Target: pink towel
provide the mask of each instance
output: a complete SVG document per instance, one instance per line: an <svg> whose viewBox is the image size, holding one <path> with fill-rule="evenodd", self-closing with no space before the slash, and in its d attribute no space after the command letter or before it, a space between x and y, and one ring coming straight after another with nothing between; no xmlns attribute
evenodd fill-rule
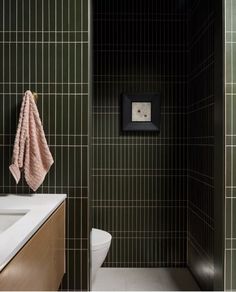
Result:
<svg viewBox="0 0 236 292"><path fill-rule="evenodd" d="M54 162L46 140L45 135L42 124L40 119L39 114L33 95L31 91L26 91L22 102L19 120L15 139L12 159L12 163L9 167L10 171L15 178L17 185L21 177L21 171L23 170L26 181L30 188L35 191L37 190L44 180L45 177L51 166Z"/></svg>

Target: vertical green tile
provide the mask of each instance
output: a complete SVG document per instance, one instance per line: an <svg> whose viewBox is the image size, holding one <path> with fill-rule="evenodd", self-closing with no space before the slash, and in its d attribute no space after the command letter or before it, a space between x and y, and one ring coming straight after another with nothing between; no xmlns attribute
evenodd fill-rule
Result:
<svg viewBox="0 0 236 292"><path fill-rule="evenodd" d="M31 191L23 180L17 187L9 171L8 167L11 159L14 137L16 130L23 93L28 89L39 93L38 107L48 142L55 161L42 186L37 192L62 193L67 193L69 197L76 198L70 202L70 210L67 214L67 220L72 223L79 222L83 230L78 229L76 234L70 229L67 240L73 248L67 251L67 257L68 268L65 281L62 285L63 289L78 290L88 289L88 279L87 268L80 270L81 266L87 267L88 261L88 236L87 232L88 202L88 150L88 85L83 87L80 80L87 80L88 68L81 68L81 66L88 67L88 51L88 46L83 47L83 61L81 51L82 46L81 37L76 30L75 22L81 22L81 13L75 15L75 2L79 3L81 1L49 0L36 1L26 0L2 0L0 4L0 37L1 41L0 48L0 59L2 65L0 69L0 132L1 148L0 157L2 162L0 181L1 193L27 193ZM88 8L84 7L84 13L88 14ZM87 30L83 37L88 40ZM83 98L83 103L77 102ZM76 260L72 257L76 255Z"/></svg>

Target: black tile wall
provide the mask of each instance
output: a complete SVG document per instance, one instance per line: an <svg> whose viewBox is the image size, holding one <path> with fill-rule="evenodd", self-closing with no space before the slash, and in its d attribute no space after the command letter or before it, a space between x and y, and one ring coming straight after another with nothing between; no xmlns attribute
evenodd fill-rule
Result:
<svg viewBox="0 0 236 292"><path fill-rule="evenodd" d="M93 226L110 232L113 237L110 251L104 265L108 267L151 267L170 266L175 267L186 266L187 219L187 107L187 94L188 68L187 59L188 45L187 41L188 27L187 1L157 0L94 0L93 34L94 58L93 80L94 84L93 95L93 135L92 139L93 155L93 167L92 171L93 183L92 194ZM161 92L161 134L140 132L136 133L122 133L120 125L120 106L119 99L122 92Z"/></svg>
<svg viewBox="0 0 236 292"><path fill-rule="evenodd" d="M67 255L66 266L67 271L60 289L71 290L84 290L88 289L88 206L88 109L89 105L88 76L88 39L89 35L88 16L88 0L0 0L0 138L0 193L27 193L31 192L23 180L17 187L7 168L10 164L20 105L23 94L28 88L39 94L38 107L44 126L48 142L54 158L55 162L39 191L41 193L68 193L67 208L67 223L66 246Z"/></svg>
<svg viewBox="0 0 236 292"><path fill-rule="evenodd" d="M200 286L204 290L213 290L214 261L214 168L214 84L214 11L213 0L206 1L200 0L192 3L189 20L190 24L189 54L189 90L187 111L188 113L188 204L188 252L187 256L188 260L188 266L197 280Z"/></svg>

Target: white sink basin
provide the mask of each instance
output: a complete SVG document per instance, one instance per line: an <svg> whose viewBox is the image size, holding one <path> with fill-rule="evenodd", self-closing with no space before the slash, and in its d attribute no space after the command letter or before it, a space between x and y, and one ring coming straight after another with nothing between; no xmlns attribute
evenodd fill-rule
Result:
<svg viewBox="0 0 236 292"><path fill-rule="evenodd" d="M29 210L12 210L8 209L1 210L0 208L0 233L4 232L6 230L10 227L25 215L26 215Z"/></svg>

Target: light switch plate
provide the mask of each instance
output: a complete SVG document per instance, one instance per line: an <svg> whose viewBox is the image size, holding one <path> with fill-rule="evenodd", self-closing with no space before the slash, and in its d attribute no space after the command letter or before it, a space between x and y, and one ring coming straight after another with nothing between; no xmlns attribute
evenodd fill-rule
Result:
<svg viewBox="0 0 236 292"><path fill-rule="evenodd" d="M151 122L151 102L132 102L132 122Z"/></svg>

